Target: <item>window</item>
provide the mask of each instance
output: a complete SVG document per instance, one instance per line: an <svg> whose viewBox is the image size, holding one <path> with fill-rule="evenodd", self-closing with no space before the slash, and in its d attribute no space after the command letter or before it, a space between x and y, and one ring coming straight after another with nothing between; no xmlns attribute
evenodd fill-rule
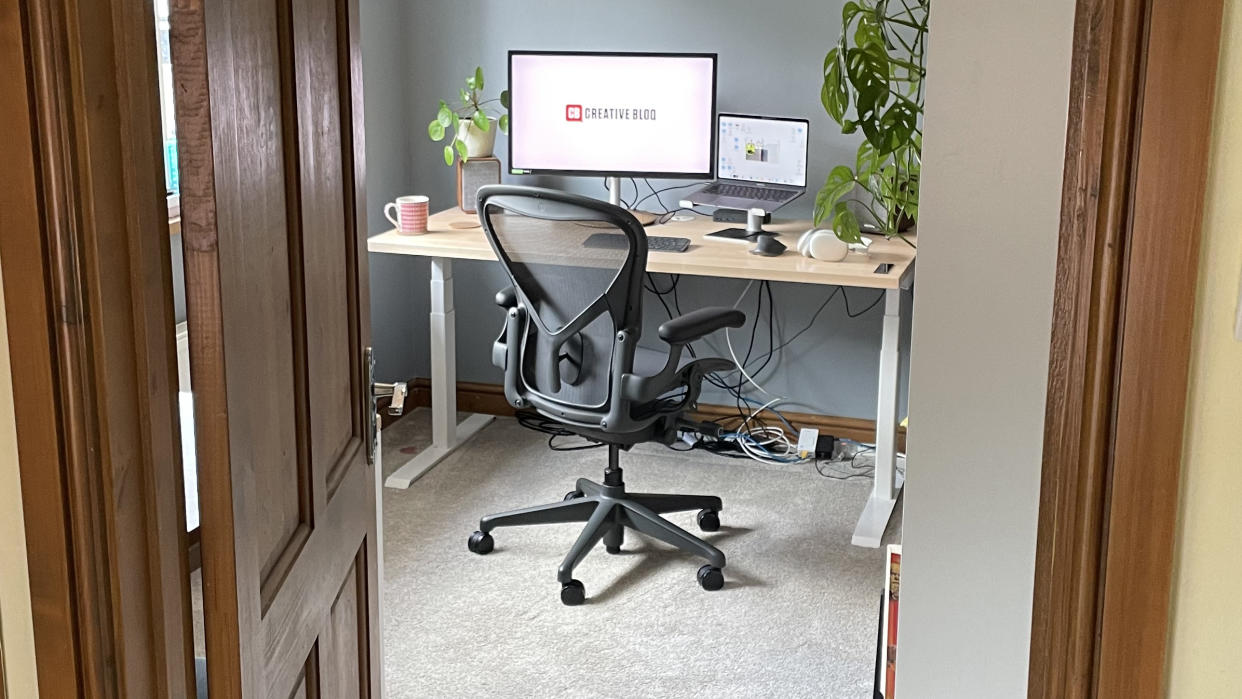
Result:
<svg viewBox="0 0 1242 699"><path fill-rule="evenodd" d="M173 87L169 32L169 0L155 0L157 47L161 110L161 128L164 162L165 184L170 204L170 218L173 214L173 207L179 193L179 178L173 95Z"/></svg>

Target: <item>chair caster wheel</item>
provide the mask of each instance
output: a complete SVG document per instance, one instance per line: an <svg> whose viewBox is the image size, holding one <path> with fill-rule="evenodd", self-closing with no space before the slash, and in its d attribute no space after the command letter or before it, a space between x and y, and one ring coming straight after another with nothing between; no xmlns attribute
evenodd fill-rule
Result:
<svg viewBox="0 0 1242 699"><path fill-rule="evenodd" d="M697 516L697 522L700 529L706 532L714 532L719 530L720 526L719 514L715 510L704 509L699 512Z"/></svg>
<svg viewBox="0 0 1242 699"><path fill-rule="evenodd" d="M606 553L616 555L621 553L621 546L606 546Z"/></svg>
<svg viewBox="0 0 1242 699"><path fill-rule="evenodd" d="M703 589L709 591L716 591L722 588L724 584L724 579L721 569L710 565L703 565L699 570L697 574L698 580Z"/></svg>
<svg viewBox="0 0 1242 699"><path fill-rule="evenodd" d="M562 584L561 594L561 600L564 605L571 606L577 606L582 604L585 600L585 592L583 584L577 580L572 580Z"/></svg>
<svg viewBox="0 0 1242 699"><path fill-rule="evenodd" d="M472 552L480 555L484 555L491 552L494 547L494 539L489 533L485 533L481 531L476 531L469 537L468 544L468 549Z"/></svg>
<svg viewBox="0 0 1242 699"><path fill-rule="evenodd" d="M582 492L574 490L576 491L571 491L565 494L562 501L567 501L580 498L584 496Z"/></svg>

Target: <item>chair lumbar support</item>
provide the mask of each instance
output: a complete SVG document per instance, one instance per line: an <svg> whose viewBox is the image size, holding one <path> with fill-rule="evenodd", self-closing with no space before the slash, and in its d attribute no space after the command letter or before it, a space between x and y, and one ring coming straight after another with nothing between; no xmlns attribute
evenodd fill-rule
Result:
<svg viewBox="0 0 1242 699"><path fill-rule="evenodd" d="M697 580L706 591L720 590L724 584L725 556L720 550L659 515L672 512L699 510L697 518L700 529L706 532L718 531L720 524L721 499L715 496L642 493L627 493L619 463L620 446L609 444L609 464L601 484L581 477L562 501L485 516L480 521L480 528L469 537L468 550L483 556L493 550L494 542L491 531L498 527L574 522L586 522L585 527L558 569L558 580L561 584L561 602L572 607L585 602L585 588L581 582L573 578L573 570L592 548L602 540L608 553L620 554L625 529L629 528L707 560L698 571Z"/></svg>

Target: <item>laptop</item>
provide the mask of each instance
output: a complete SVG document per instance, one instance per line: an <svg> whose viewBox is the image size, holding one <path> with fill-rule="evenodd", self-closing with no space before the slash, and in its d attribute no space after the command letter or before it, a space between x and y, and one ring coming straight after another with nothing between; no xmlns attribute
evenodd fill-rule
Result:
<svg viewBox="0 0 1242 699"><path fill-rule="evenodd" d="M719 114L717 118L718 139L715 180L684 199L697 205L740 210L760 209L769 213L794 200L806 191L808 149L809 145L809 121L804 119L731 114Z"/></svg>

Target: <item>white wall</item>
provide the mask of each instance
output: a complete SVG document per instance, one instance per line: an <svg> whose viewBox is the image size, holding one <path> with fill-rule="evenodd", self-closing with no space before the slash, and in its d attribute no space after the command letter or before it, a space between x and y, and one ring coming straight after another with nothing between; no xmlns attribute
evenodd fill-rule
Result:
<svg viewBox="0 0 1242 699"><path fill-rule="evenodd" d="M819 103L823 58L840 31L842 0L785 0L777 3L746 0L632 0L608 2L572 0L420 0L371 0L362 6L363 58L366 71L367 195L371 233L389 229L380 209L395 194L429 194L435 210L455 205L455 178L442 159L443 143L433 143L425 133L439 99L452 97L476 65L483 68L489 97L506 85L507 52L511 49L702 51L718 53L718 110L806 117L810 120L809 193L780 211L780 217L809 218L814 195L834 165L853 162L861 134L843 135ZM883 305L851 319L839 294L806 332L756 377L769 391L797 402L788 408L821 414L875 419ZM372 329L377 379L393 381L428 375L428 260L373 253L370 257ZM457 261L453 267L457 283L457 365L459 381L501 382L501 372L491 365L490 348L504 316L491 300L493 291L509 284L496 263ZM775 318L786 339L805 326L832 289L807 285L774 283ZM742 280L684 277L678 287L682 310L734 301L747 284ZM569 189L604 197L601 179L505 176L508 182ZM646 294L644 338L654 338L656 325L667 317L653 294ZM877 298L877 291L847 290L849 305L856 314ZM733 403L721 390L705 384L703 403ZM497 137L497 156L507 160L507 136ZM754 323L754 291L743 306ZM766 328L761 327L756 350L766 349ZM663 195L665 204L676 205L676 191ZM656 187L690 182L652 180ZM898 403L904 416L905 380ZM750 324L733 339L750 334ZM902 377L908 354L903 346Z"/></svg>
<svg viewBox="0 0 1242 699"><path fill-rule="evenodd" d="M931 11L918 267L912 343L908 475L905 494L902 603L898 652L898 693L903 697L1021 697L1026 693L1043 424L1068 96L1074 0L936 0Z"/></svg>
<svg viewBox="0 0 1242 699"><path fill-rule="evenodd" d="M2 280L0 280L0 660L4 667L4 678L9 697L37 697L37 690L28 570L26 563L25 535L18 466L14 405Z"/></svg>

